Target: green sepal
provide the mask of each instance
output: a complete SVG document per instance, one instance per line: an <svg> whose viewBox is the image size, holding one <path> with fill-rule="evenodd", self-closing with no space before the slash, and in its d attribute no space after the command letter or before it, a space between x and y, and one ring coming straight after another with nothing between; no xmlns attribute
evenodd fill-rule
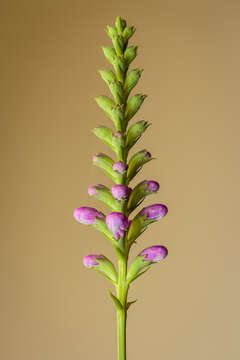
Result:
<svg viewBox="0 0 240 360"><path fill-rule="evenodd" d="M140 78L143 71L143 68L142 70L138 69L134 69L130 71L129 71L126 78L124 85L124 89L126 98L127 98L132 89L136 86Z"/></svg>
<svg viewBox="0 0 240 360"><path fill-rule="evenodd" d="M129 268L127 275L127 282L130 283L134 280L135 280L138 274L142 272L141 271L153 263L151 262L153 261L149 260L145 261L144 258L145 260L146 255L141 255L143 256L137 256L132 262Z"/></svg>
<svg viewBox="0 0 240 360"><path fill-rule="evenodd" d="M103 69L99 70L99 72L102 78L107 84L108 85L109 85L111 81L112 82L116 81L116 76L112 70L104 70L106 69L102 70Z"/></svg>
<svg viewBox="0 0 240 360"><path fill-rule="evenodd" d="M115 100L116 104L121 104L123 102L123 98L124 94L123 89L121 82L117 81L113 81L109 83L109 88Z"/></svg>
<svg viewBox="0 0 240 360"><path fill-rule="evenodd" d="M142 120L135 123L129 127L126 137L126 146L128 150L130 150L140 138L142 135L151 124L143 120Z"/></svg>
<svg viewBox="0 0 240 360"><path fill-rule="evenodd" d="M127 186L129 183L137 174L141 169L144 164L154 159L151 157L146 157L147 151L141 151L136 153L130 158L128 165L127 176L127 184L126 182Z"/></svg>
<svg viewBox="0 0 240 360"><path fill-rule="evenodd" d="M124 53L124 59L126 60L127 66L129 66L133 60L134 60L137 55L137 51L138 47L136 46L131 46L127 47L127 48Z"/></svg>
<svg viewBox="0 0 240 360"><path fill-rule="evenodd" d="M135 216L130 225L127 235L127 241L130 247L133 244L137 238L145 231L146 227L145 218L148 216L146 215L141 215L139 214Z"/></svg>
<svg viewBox="0 0 240 360"><path fill-rule="evenodd" d="M143 271L137 274L132 278L131 279L129 282L129 284L134 281L139 277L145 273L151 268L149 267L147 268Z"/></svg>
<svg viewBox="0 0 240 360"><path fill-rule="evenodd" d="M108 293L109 291L109 294L113 301L115 305L118 310L123 310L123 307L121 303L117 297L113 295L111 291L109 289Z"/></svg>
<svg viewBox="0 0 240 360"><path fill-rule="evenodd" d="M146 196L157 193L154 191L146 190L148 186L148 184L143 181L138 184L135 187L130 194L127 206L127 213L128 215L138 207L142 202L145 198Z"/></svg>
<svg viewBox="0 0 240 360"><path fill-rule="evenodd" d="M115 25L119 34L120 36L126 27L126 20L122 18L119 16L116 18Z"/></svg>
<svg viewBox="0 0 240 360"><path fill-rule="evenodd" d="M125 112L125 121L128 123L131 119L134 116L141 106L147 95L143 94L136 94L132 96L127 103L127 104Z"/></svg>
<svg viewBox="0 0 240 360"><path fill-rule="evenodd" d="M102 48L104 55L108 61L112 64L113 64L117 56L115 49L109 46L103 46L100 48Z"/></svg>
<svg viewBox="0 0 240 360"><path fill-rule="evenodd" d="M118 36L118 32L116 28L117 27L113 27L109 25L108 24L106 31L108 35L112 40L113 38Z"/></svg>
<svg viewBox="0 0 240 360"><path fill-rule="evenodd" d="M95 218L96 223L91 225L93 226L93 227L102 233L103 233L106 238L112 243L118 253L123 254L123 251L122 244L118 243L120 242L116 240L111 232L108 228L105 221L105 217L104 219L99 219Z"/></svg>
<svg viewBox="0 0 240 360"><path fill-rule="evenodd" d="M114 148L112 141L113 136L113 132L110 128L103 126L98 126L92 130L95 135L99 138L106 144L110 146L112 148Z"/></svg>
<svg viewBox="0 0 240 360"><path fill-rule="evenodd" d="M114 281L105 274L102 272L96 269L96 270L100 275L104 277L108 280L114 285L116 285L116 282Z"/></svg>
<svg viewBox="0 0 240 360"><path fill-rule="evenodd" d="M104 257L104 259L99 259L98 257L96 261L100 264L93 267L105 274L108 278L112 280L112 282L116 284L118 280L118 276L114 265L108 258Z"/></svg>
<svg viewBox="0 0 240 360"><path fill-rule="evenodd" d="M117 55L120 56L122 56L124 48L124 41L120 34L119 36L117 29L116 28L111 26L107 26L107 27L106 31L108 35L111 39L115 50Z"/></svg>
<svg viewBox="0 0 240 360"><path fill-rule="evenodd" d="M126 306L126 310L128 310L131 305L135 303L136 303L137 299L134 300L129 302L127 302Z"/></svg>
<svg viewBox="0 0 240 360"><path fill-rule="evenodd" d="M122 35L126 43L127 43L130 38L132 37L136 30L137 29L133 26L128 26L130 27L126 27L124 30Z"/></svg>

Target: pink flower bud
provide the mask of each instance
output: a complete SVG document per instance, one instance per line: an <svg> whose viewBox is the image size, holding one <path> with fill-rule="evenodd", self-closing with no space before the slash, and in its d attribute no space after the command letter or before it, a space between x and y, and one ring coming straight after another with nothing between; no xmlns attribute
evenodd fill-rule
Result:
<svg viewBox="0 0 240 360"><path fill-rule="evenodd" d="M81 207L76 209L75 209L73 214L75 219L79 222L85 224L96 224L96 220L94 219L100 219L104 218L104 215L100 212L94 208L88 207Z"/></svg>
<svg viewBox="0 0 240 360"><path fill-rule="evenodd" d="M141 210L140 214L142 215L147 214L147 220L157 220L163 217L167 214L168 210L166 206L162 204L156 204L145 207Z"/></svg>
<svg viewBox="0 0 240 360"><path fill-rule="evenodd" d="M158 182L154 181L146 181L148 180L142 182L145 184L148 184L148 186L145 190L145 191L149 191L156 192L159 190L159 186L160 187Z"/></svg>
<svg viewBox="0 0 240 360"><path fill-rule="evenodd" d="M90 196L97 195L97 191L95 190L99 190L105 188L105 186L100 184L96 185L95 185L88 188L88 193Z"/></svg>
<svg viewBox="0 0 240 360"><path fill-rule="evenodd" d="M94 162L98 162L99 161L98 157L104 157L105 154L101 153L96 154L94 157L93 155L92 161Z"/></svg>
<svg viewBox="0 0 240 360"><path fill-rule="evenodd" d="M116 240L118 240L124 236L125 232L129 227L129 221L127 217L122 213L118 212L110 212L106 217L106 222L107 226L109 229L113 234Z"/></svg>
<svg viewBox="0 0 240 360"><path fill-rule="evenodd" d="M126 171L128 167L128 165L123 162L119 161L113 164L113 170L119 172L117 173L122 173Z"/></svg>
<svg viewBox="0 0 240 360"><path fill-rule="evenodd" d="M112 188L112 194L116 199L121 200L129 197L130 193L131 193L132 189L124 185L114 185Z"/></svg>
<svg viewBox="0 0 240 360"><path fill-rule="evenodd" d="M95 266L100 264L95 260L98 259L102 259L103 261L104 257L103 255L87 255L89 256L85 256L83 260L83 264L88 268L93 268L91 267Z"/></svg>
<svg viewBox="0 0 240 360"><path fill-rule="evenodd" d="M142 260L147 261L158 262L165 258L168 254L168 251L166 247L158 245L154 246L152 246L145 249L139 254L139 256L146 255L146 257Z"/></svg>
<svg viewBox="0 0 240 360"><path fill-rule="evenodd" d="M145 149L138 152L139 153L146 153L144 157L145 158L150 158L151 157L151 153L149 152Z"/></svg>
<svg viewBox="0 0 240 360"><path fill-rule="evenodd" d="M114 136L117 137L122 137L123 135L121 132L117 131L118 132L114 132Z"/></svg>

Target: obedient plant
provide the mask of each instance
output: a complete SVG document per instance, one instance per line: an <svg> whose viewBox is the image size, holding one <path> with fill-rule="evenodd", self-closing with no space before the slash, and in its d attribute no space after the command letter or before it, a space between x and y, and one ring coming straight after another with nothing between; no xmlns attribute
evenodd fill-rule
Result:
<svg viewBox="0 0 240 360"><path fill-rule="evenodd" d="M128 301L128 291L131 283L148 270L150 266L164 259L168 252L165 246L159 245L150 246L139 253L128 267L128 261L130 249L137 239L148 227L152 223L167 215L167 207L162 204L155 204L142 208L131 220L131 214L144 200L146 196L156 193L159 189L159 183L154 180L143 180L132 189L129 185L145 164L153 159L149 151L144 149L135 153L129 158L129 152L149 126L148 122L143 120L130 124L130 121L140 108L147 95L141 94L129 95L139 81L143 70L136 68L129 71L129 67L137 54L137 46L128 45L130 39L136 30L133 26L127 26L126 21L118 16L114 26L108 26L106 31L112 41L113 47L103 45L102 49L106 58L112 65L114 70L100 70L100 75L109 87L112 97L104 96L96 97L97 104L103 109L107 116L113 123L114 129L104 126L99 126L93 129L94 134L110 147L115 153L115 159L104 153L98 153L92 157L93 164L99 167L115 182L111 189L101 184L90 186L88 190L89 195L97 198L105 204L110 211L106 215L93 207L79 207L74 212L74 216L77 221L84 224L91 225L102 233L112 244L115 248L118 260L118 270L106 256L92 254L84 257L83 262L86 267L94 269L100 274L104 276L115 286L116 294L109 293L117 309L118 360L126 360L126 321L128 308L136 301Z"/></svg>

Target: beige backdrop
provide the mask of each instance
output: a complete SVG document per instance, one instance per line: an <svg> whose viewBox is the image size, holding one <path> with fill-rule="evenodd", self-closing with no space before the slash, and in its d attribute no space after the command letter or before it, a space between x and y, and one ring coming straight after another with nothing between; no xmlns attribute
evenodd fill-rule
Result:
<svg viewBox="0 0 240 360"><path fill-rule="evenodd" d="M1 333L0 356L1 360L71 360L116 359L115 310L107 293L110 286L107 281L82 266L82 257L90 253L103 253L115 260L115 255L111 246L100 233L77 223L72 216L73 209L82 205L95 206L104 211L104 207L87 196L87 187L97 183L111 184L100 170L91 165L91 157L96 152L109 150L90 131L98 124L110 124L94 101L94 96L109 93L97 72L99 68L109 67L100 49L100 45L111 45L104 30L107 24L112 24L119 14L138 29L131 43L139 45L139 54L133 65L145 69L136 91L150 95L135 120L147 119L153 124L134 150L147 148L158 160L146 166L136 180L155 179L162 185L159 194L146 200L146 204L161 202L168 204L169 214L145 233L134 250L134 255L148 245L163 244L169 248L169 255L165 262L155 266L132 286L130 296L139 300L130 310L128 320L128 359L201 360L238 360L240 356L239 333L239 176L240 4L238 0L158 1L35 0L1 1L1 126L2 185L1 216L2 227L0 268L1 272Z"/></svg>

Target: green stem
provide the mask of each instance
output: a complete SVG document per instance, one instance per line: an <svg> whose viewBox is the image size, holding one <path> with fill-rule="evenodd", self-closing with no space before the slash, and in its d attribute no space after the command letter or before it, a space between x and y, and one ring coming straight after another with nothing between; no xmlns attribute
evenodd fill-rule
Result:
<svg viewBox="0 0 240 360"><path fill-rule="evenodd" d="M127 302L128 284L126 280L127 272L127 262L128 256L126 255L119 255L119 259L118 263L119 267L119 279L117 288L117 292L118 298L122 305L122 309L117 309L117 322L118 344L118 360L126 360L126 329L127 311L127 307L126 309Z"/></svg>

